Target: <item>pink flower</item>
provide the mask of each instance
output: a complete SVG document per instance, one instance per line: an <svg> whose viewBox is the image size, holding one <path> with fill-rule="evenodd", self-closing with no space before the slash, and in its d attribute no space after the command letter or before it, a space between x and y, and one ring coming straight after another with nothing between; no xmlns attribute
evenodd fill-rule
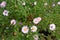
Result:
<svg viewBox="0 0 60 40"><path fill-rule="evenodd" d="M6 2L4 0L0 5L1 9L2 8L6 6Z"/></svg>
<svg viewBox="0 0 60 40"><path fill-rule="evenodd" d="M8 16L9 11L5 10L4 9L3 14L4 16Z"/></svg>
<svg viewBox="0 0 60 40"><path fill-rule="evenodd" d="M59 5L60 5L60 2L56 3Z"/></svg>
<svg viewBox="0 0 60 40"><path fill-rule="evenodd" d="M12 25L15 25L16 24L16 20L14 19L12 19L11 22Z"/></svg>
<svg viewBox="0 0 60 40"><path fill-rule="evenodd" d="M42 20L41 17L36 17L38 18L34 18L33 21L34 24L37 24Z"/></svg>

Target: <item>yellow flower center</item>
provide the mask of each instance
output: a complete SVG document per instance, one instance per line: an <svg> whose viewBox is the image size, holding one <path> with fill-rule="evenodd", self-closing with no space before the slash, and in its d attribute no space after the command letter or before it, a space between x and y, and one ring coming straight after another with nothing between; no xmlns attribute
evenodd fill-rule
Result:
<svg viewBox="0 0 60 40"><path fill-rule="evenodd" d="M32 28L33 31L35 28Z"/></svg>
<svg viewBox="0 0 60 40"><path fill-rule="evenodd" d="M28 30L26 29L28 28L24 28L24 31Z"/></svg>

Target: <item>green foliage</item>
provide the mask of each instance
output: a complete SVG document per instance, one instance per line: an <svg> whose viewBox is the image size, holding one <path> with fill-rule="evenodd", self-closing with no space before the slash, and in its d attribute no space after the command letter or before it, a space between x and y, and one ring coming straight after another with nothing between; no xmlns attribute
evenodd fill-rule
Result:
<svg viewBox="0 0 60 40"><path fill-rule="evenodd" d="M0 8L0 40L1 40L4 38L6 40L34 40L33 37L33 35L38 34L40 36L39 40L45 40L45 38L43 37L45 37L49 40L51 40L51 36L54 35L52 36L56 36L56 39L59 40L60 38L60 5L57 5L57 2L60 0L36 0L37 1L37 5L36 6L32 6L32 4L35 0L0 0L0 4L2 1L6 1L7 2L7 6L4 8ZM22 26L26 25L30 26L35 25L35 23L34 25L32 20L37 17L41 17L42 19L42 21L37 25L36 26L38 27L38 31L34 33L33 34L30 30L28 34L23 34L21 31ZM57 27L56 28L55 32L52 32L52 34L53 35L46 36L39 33L39 32L42 26L42 29L46 30L47 26L48 28L50 23L51 24L52 23L56 24ZM9 12L9 16L8 17L4 16L2 15L4 14L2 14L4 10L8 10ZM13 19L16 19L17 23L16 25L10 25L10 21ZM24 1L26 2L26 5L24 6L22 6L21 2L25 2ZM48 3L48 6L44 6L45 1L46 2ZM54 2L56 4L54 8L52 5ZM22 22L22 25L19 24L19 22ZM15 36L13 32L17 33L16 34ZM9 29L6 29L6 27L9 27ZM47 31L51 32L50 30ZM2 37L3 34L3 38ZM30 9L29 10L29 8L30 8ZM30 16L29 17L29 15L30 15ZM27 18L28 18L28 19L27 20ZM31 22L31 23L30 24L30 22Z"/></svg>

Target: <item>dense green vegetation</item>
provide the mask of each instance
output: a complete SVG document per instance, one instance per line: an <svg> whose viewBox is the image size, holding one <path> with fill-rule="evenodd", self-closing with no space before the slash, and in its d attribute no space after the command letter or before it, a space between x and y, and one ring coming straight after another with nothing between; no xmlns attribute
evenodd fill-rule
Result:
<svg viewBox="0 0 60 40"><path fill-rule="evenodd" d="M6 3L6 7L2 8L0 6L0 40L4 40L2 39L7 40L34 40L33 35L37 34L39 36L39 40L47 40L45 39L49 40L53 40L52 39L56 40L60 40L60 5L58 5L59 0L4 0L0 0L0 4L2 1L6 1L7 5ZM22 26L25 26L23 25L28 25L29 29L30 27L30 26L34 25L38 27L36 28L38 28L36 32L31 32L30 30L28 34L21 33L23 32L21 30ZM37 25L33 23L33 19L37 17L41 17L42 18L41 22L37 24ZM56 26L56 27L55 31L53 31L49 30L49 24L52 24L53 22ZM4 10L8 10L9 11L9 15L8 16L4 16L3 13ZM11 25L10 22L13 18L14 19L16 20L16 24L15 25ZM47 33L46 34L40 32L41 30L45 30L47 32L47 31L51 33L51 35ZM25 2L26 4L24 7L22 4L22 2ZM36 1L38 3L36 5L32 4ZM47 3L47 5L44 5L44 3ZM51 6L54 4L55 4L55 6ZM5 28L8 27L8 29ZM48 36L45 35L47 34ZM21 23L20 24L20 22L21 22ZM51 39L51 37L52 37L52 38Z"/></svg>

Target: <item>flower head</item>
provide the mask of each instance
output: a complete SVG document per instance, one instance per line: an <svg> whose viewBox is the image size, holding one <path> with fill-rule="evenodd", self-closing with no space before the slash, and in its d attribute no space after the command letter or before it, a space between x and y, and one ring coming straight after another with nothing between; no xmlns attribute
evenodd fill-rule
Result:
<svg viewBox="0 0 60 40"><path fill-rule="evenodd" d="M50 30L53 31L55 30L56 26L55 24L50 24L49 27Z"/></svg>
<svg viewBox="0 0 60 40"><path fill-rule="evenodd" d="M38 35L35 35L33 36L34 40L38 40L39 39Z"/></svg>
<svg viewBox="0 0 60 40"><path fill-rule="evenodd" d="M34 5L37 5L37 2L35 0Z"/></svg>
<svg viewBox="0 0 60 40"><path fill-rule="evenodd" d="M32 32L36 32L37 31L37 27L36 26L32 26L31 29Z"/></svg>
<svg viewBox="0 0 60 40"><path fill-rule="evenodd" d="M56 3L59 5L60 5L60 2Z"/></svg>
<svg viewBox="0 0 60 40"><path fill-rule="evenodd" d="M16 20L14 19L12 19L10 23L13 25L15 25L16 24Z"/></svg>
<svg viewBox="0 0 60 40"><path fill-rule="evenodd" d="M56 4L52 4L53 8L55 5Z"/></svg>
<svg viewBox="0 0 60 40"><path fill-rule="evenodd" d="M34 18L33 22L34 24L38 24L42 19L39 17L35 18Z"/></svg>
<svg viewBox="0 0 60 40"><path fill-rule="evenodd" d="M5 10L4 9L3 14L4 16L8 16L9 11Z"/></svg>
<svg viewBox="0 0 60 40"><path fill-rule="evenodd" d="M26 4L27 3L23 2L22 5L25 6Z"/></svg>
<svg viewBox="0 0 60 40"><path fill-rule="evenodd" d="M45 6L49 5L46 3L48 2L44 3Z"/></svg>
<svg viewBox="0 0 60 40"><path fill-rule="evenodd" d="M22 32L26 34L26 32L27 34L29 30L28 26L23 26L22 28Z"/></svg>
<svg viewBox="0 0 60 40"><path fill-rule="evenodd" d="M1 9L2 8L6 6L6 2L4 0L0 5Z"/></svg>

